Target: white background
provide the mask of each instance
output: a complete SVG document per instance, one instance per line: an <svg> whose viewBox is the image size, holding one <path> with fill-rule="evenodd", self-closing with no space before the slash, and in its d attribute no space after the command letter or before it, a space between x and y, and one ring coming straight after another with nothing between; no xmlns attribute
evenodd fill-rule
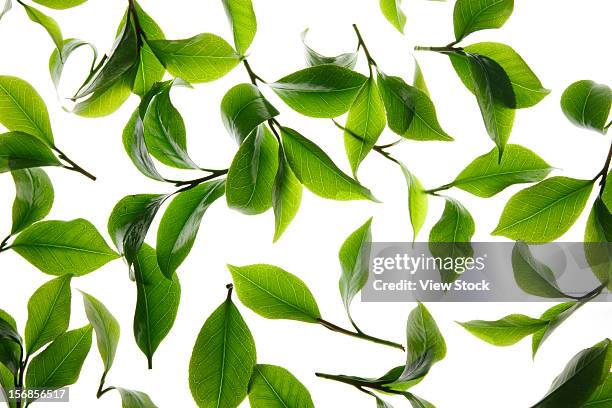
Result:
<svg viewBox="0 0 612 408"><path fill-rule="evenodd" d="M194 407L188 387L187 369L193 343L203 322L225 297L225 284L231 281L225 263L240 265L263 262L279 265L301 277L311 288L326 319L347 326L337 287L340 270L336 252L346 236L372 215L374 240L403 241L411 238L404 179L396 166L373 153L362 165L361 180L385 203L328 201L305 192L299 215L279 243L272 245L273 213L251 217L229 210L222 199L206 213L194 250L179 271L183 292L176 325L156 353L153 372L146 369L146 360L133 341L132 322L136 291L123 262L116 261L90 275L73 281L73 287L89 292L104 302L121 323L123 337L107 384L147 391L159 407ZM600 170L609 146L609 138L573 127L560 112L559 97L565 87L576 80L587 79L610 83L611 62L609 49L612 3L607 0L517 0L515 12L503 29L473 34L464 44L485 40L505 42L516 48L552 93L535 108L518 111L511 142L526 145L560 170L554 173L580 178L591 178ZM449 353L413 391L442 408L470 407L527 408L545 394L552 380L575 353L611 335L609 306L602 304L587 305L561 327L542 348L536 360L532 361L529 340L503 350L481 342L453 322L475 319L496 319L510 313L539 314L550 305L540 304L428 304L446 338ZM57 145L99 178L95 183L62 169L49 169L56 191L56 201L49 219L71 219L81 217L91 220L105 235L107 218L115 203L126 194L170 192L171 186L148 180L135 169L122 148L120 132L139 100L134 96L114 115L99 119L83 119L62 111L49 78L46 64L53 45L45 32L28 20L19 5L0 22L0 74L20 76L34 85L48 104ZM384 72L411 79L414 67L411 52L414 45L442 45L452 41L452 3L406 0L407 28L403 37L382 17L376 0L254 0L260 27L249 59L256 72L270 82L304 66L300 32L310 26L309 44L328 55L352 50L356 43L350 24L358 23L369 47ZM296 322L265 320L239 305L256 339L259 362L282 365L296 375L311 391L316 407L373 407L373 399L348 386L315 378L315 371L376 377L404 361L403 353L326 331L321 327ZM392 150L429 188L448 182L473 158L491 149L475 100L461 84L444 55L420 53L419 58L443 127L457 140L453 143L404 143ZM204 167L227 167L237 147L220 123L219 102L227 89L249 79L241 66L219 81L175 92L174 101L186 120L191 156ZM183 38L210 31L231 39L222 5L219 0L142 1L142 5L164 29L168 38ZM49 13L59 21L66 36L92 41L103 52L109 49L127 2L93 0L73 10ZM0 254L0 305L16 318L22 330L25 324L27 299L36 288L49 279L13 253ZM330 121L305 118L289 110L268 89L263 90L281 111L280 122L297 129L323 147L343 169L348 170L341 134ZM356 301L353 314L367 331L402 342L406 317L414 304L362 304ZM72 407L119 407L118 396L111 392L96 402L95 393L102 365L96 349L92 349L77 385L71 387ZM480 199L456 190L448 193L468 206L478 225L475 240L488 241L506 200L521 187L512 188L491 199ZM0 177L0 233L9 231L13 187L10 175ZM82 49L69 65L64 90L67 95L84 75L87 53ZM71 328L87 324L78 293L74 294ZM432 200L422 240L442 213L443 201ZM563 240L581 240L587 211ZM408 406L407 401L389 399L397 407ZM392 141L396 138L387 130L381 141ZM155 227L147 240L155 243ZM358 69L367 72L362 58Z"/></svg>

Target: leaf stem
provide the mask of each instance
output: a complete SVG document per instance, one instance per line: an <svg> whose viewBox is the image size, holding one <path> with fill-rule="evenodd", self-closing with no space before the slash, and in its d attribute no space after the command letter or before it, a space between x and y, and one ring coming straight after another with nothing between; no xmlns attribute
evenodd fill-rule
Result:
<svg viewBox="0 0 612 408"><path fill-rule="evenodd" d="M364 389L367 388L391 394L400 395L406 396L407 393L403 391L395 390L386 387L382 384L378 384L375 382L362 381L357 379L345 376L339 375L335 375L317 372L315 374L317 377L339 382L346 384L351 385L355 387L361 391L373 395L368 391Z"/></svg>
<svg viewBox="0 0 612 408"><path fill-rule="evenodd" d="M388 152L384 149L394 146L400 142L401 140L385 145L376 145L372 146L372 150L380 154L387 159L397 164L400 162L396 159ZM363 137L362 137L351 130L343 126L334 119L331 119L335 126L344 131L356 139L364 143L366 143Z"/></svg>
<svg viewBox="0 0 612 408"><path fill-rule="evenodd" d="M414 49L416 51L426 51L442 53L458 53L463 51L463 48L459 48L452 46L456 44L451 43L450 45L440 47L424 46L415 46Z"/></svg>
<svg viewBox="0 0 612 408"><path fill-rule="evenodd" d="M85 170L68 157L68 156L55 146L50 146L58 155L60 159L68 163L71 166L64 166L66 169L77 172L85 176L91 180L96 182L96 177L92 174Z"/></svg>
<svg viewBox="0 0 612 408"><path fill-rule="evenodd" d="M357 338L379 344L384 345L395 348L405 351L404 345L372 336L371 336L361 332L353 331L345 329L323 319L318 319L318 323L329 330L349 336Z"/></svg>
<svg viewBox="0 0 612 408"><path fill-rule="evenodd" d="M197 186L205 182L222 176L228 173L229 169L223 169L221 170L216 170L212 171L210 175L195 179L186 181L177 181L175 184L176 187L183 187L174 194L188 190Z"/></svg>
<svg viewBox="0 0 612 408"><path fill-rule="evenodd" d="M612 143L611 146L607 156L606 160L602 169L593 179L593 181L594 181L601 177L600 185L601 187L600 191L600 195L602 195L605 188L606 183L608 174L612 160Z"/></svg>
<svg viewBox="0 0 612 408"><path fill-rule="evenodd" d="M12 234L9 234L8 236L3 239L0 243L0 253L9 249L8 244L8 242L12 236Z"/></svg>
<svg viewBox="0 0 612 408"><path fill-rule="evenodd" d="M356 24L353 24L353 28L357 36L358 40L358 49L362 49L363 50L368 62L368 66L371 78L373 74L372 67L372 66L377 67L377 63L376 62L371 55L367 47L358 27Z"/></svg>
<svg viewBox="0 0 612 408"><path fill-rule="evenodd" d="M454 185L453 183L449 183L447 184L446 184L436 188L427 190L424 191L425 194L434 195L438 192L447 190L455 186Z"/></svg>
<svg viewBox="0 0 612 408"><path fill-rule="evenodd" d="M256 74L255 73L249 63L247 59L246 58L242 61L248 74L252 84L256 86L257 86L257 81L261 82L265 84L267 82L264 80Z"/></svg>
<svg viewBox="0 0 612 408"><path fill-rule="evenodd" d="M20 363L19 372L18 378L16 384L16 388L19 389L23 388L24 384L24 375L28 364L29 358L30 356L26 354L26 355L22 362ZM20 408L22 407L23 401L20 396L19 401L16 401L16 408ZM22 349L22 357L23 355L23 347Z"/></svg>

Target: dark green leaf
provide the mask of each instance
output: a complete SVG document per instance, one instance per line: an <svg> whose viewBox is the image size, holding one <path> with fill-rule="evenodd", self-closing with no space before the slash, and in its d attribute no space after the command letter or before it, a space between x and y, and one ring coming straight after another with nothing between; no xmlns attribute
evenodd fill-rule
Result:
<svg viewBox="0 0 612 408"><path fill-rule="evenodd" d="M283 319L296 320L311 323L317 323L321 316L315 299L305 283L296 276L278 267L271 265L260 264L240 267L228 265L233 278L237 294L243 304L263 317L270 319Z"/></svg>
<svg viewBox="0 0 612 408"><path fill-rule="evenodd" d="M279 145L279 161L278 168L272 192L272 202L275 218L275 226L274 243L278 240L294 218L298 211L300 206L302 195L302 185L295 175L285 157L284 149Z"/></svg>
<svg viewBox="0 0 612 408"><path fill-rule="evenodd" d="M331 64L353 70L357 62L358 52L344 53L333 57L329 57L322 55L310 47L306 43L306 36L309 30L307 28L301 35L305 50L305 58L308 66L313 66Z"/></svg>
<svg viewBox="0 0 612 408"><path fill-rule="evenodd" d="M593 187L594 180L580 180L564 177L553 177L521 191L512 197L504 209L498 225L492 234L505 236L511 239L537 243L550 242L562 236L575 222L583 210Z"/></svg>
<svg viewBox="0 0 612 408"><path fill-rule="evenodd" d="M88 0L33 0L34 2L42 5L49 8L60 10L62 10L78 6L86 2Z"/></svg>
<svg viewBox="0 0 612 408"><path fill-rule="evenodd" d="M496 321L491 321L475 320L459 324L475 336L484 341L496 346L510 346L515 344L527 336L531 335L540 330L548 324L547 320L534 319L525 315L513 314Z"/></svg>
<svg viewBox="0 0 612 408"><path fill-rule="evenodd" d="M385 17L399 32L403 33L404 28L406 23L406 16L401 9L401 4L402 0L380 0L379 3L382 12Z"/></svg>
<svg viewBox="0 0 612 408"><path fill-rule="evenodd" d="M612 349L610 345L610 340L606 339L591 348L583 350L572 358L560 375L556 377L549 391L544 398L534 405L532 408L568 408L583 407L597 389L604 381L609 374L612 361Z"/></svg>
<svg viewBox="0 0 612 408"><path fill-rule="evenodd" d="M212 203L223 195L225 190L225 181L221 179L204 183L178 194L169 205L160 222L157 235L157 260L162 273L170 280L177 269L186 258L193 247L203 216Z"/></svg>
<svg viewBox="0 0 612 408"><path fill-rule="evenodd" d="M33 87L27 82L19 78L10 76L0 76L0 123L10 131L26 133L36 137L46 144L53 145L53 136L49 119L47 108L43 100Z"/></svg>
<svg viewBox="0 0 612 408"><path fill-rule="evenodd" d="M366 199L375 201L375 199L370 191L355 180L341 171L324 151L315 144L291 128L282 128L281 133L286 157L297 178L312 192L322 197L341 201Z"/></svg>
<svg viewBox="0 0 612 408"><path fill-rule="evenodd" d="M262 125L257 128L242 143L231 164L227 177L227 189L226 194L228 206L247 214L259 214L268 210L272 205L272 192L275 178L278 168L278 143L268 128Z"/></svg>
<svg viewBox="0 0 612 408"><path fill-rule="evenodd" d="M129 390L121 388L117 388L120 394L122 401L122 408L158 408L153 402L148 395L142 392L138 391Z"/></svg>
<svg viewBox="0 0 612 408"><path fill-rule="evenodd" d="M567 302L559 304L552 307L543 313L540 319L548 322L548 324L535 333L532 338L532 352L534 357L542 344L556 329L576 311L586 303L584 302Z"/></svg>
<svg viewBox="0 0 612 408"><path fill-rule="evenodd" d="M16 408L16 401L8 398L9 394L14 390L16 380L12 373L5 365L0 362L0 397L3 397L3 400L7 402L9 408Z"/></svg>
<svg viewBox="0 0 612 408"><path fill-rule="evenodd" d="M608 288L612 288L612 248L609 243L612 243L612 214L599 196L594 203L588 219L584 237L586 258L594 273L602 283L609 282Z"/></svg>
<svg viewBox="0 0 612 408"><path fill-rule="evenodd" d="M7 313L4 310L0 309L0 364L4 365L14 376L17 376L20 368L22 353L22 339L18 332L15 320Z"/></svg>
<svg viewBox="0 0 612 408"><path fill-rule="evenodd" d="M45 218L49 213L53 204L54 198L54 192L52 184L48 176L42 169L36 168L11 171L15 183L16 195L13 205L12 212L12 225L11 234L15 234L21 231L27 227Z"/></svg>
<svg viewBox="0 0 612 408"><path fill-rule="evenodd" d="M9 132L0 135L0 173L16 170L40 167L53 166L63 166L48 146L39 139L29 134L18 132Z"/></svg>
<svg viewBox="0 0 612 408"><path fill-rule="evenodd" d="M514 0L458 0L455 5L454 12L454 25L455 37L458 42L471 33L481 30L498 28L502 27L511 15L514 8Z"/></svg>
<svg viewBox="0 0 612 408"><path fill-rule="evenodd" d="M30 20L42 26L47 32L55 44L56 48L61 52L64 42L62 33L60 28L58 24L54 19L43 13L39 10L24 3L21 3L25 10Z"/></svg>
<svg viewBox="0 0 612 408"><path fill-rule="evenodd" d="M605 383L601 384L583 407L586 408L604 408L609 407L610 402L612 402L612 373L606 377Z"/></svg>
<svg viewBox="0 0 612 408"><path fill-rule="evenodd" d="M84 275L96 270L113 260L118 258L117 254L110 248L97 230L89 221L82 219L78 219L70 221L42 221L27 228L15 239L11 247L29 262L43 272L52 275L60 276L70 274L76 276Z"/></svg>
<svg viewBox="0 0 612 408"><path fill-rule="evenodd" d="M415 175L410 172L404 164L400 163L400 166L405 177L408 189L408 204L410 219L413 230L413 241L416 241L417 236L425 222L428 210L428 194L426 194L421 182L417 179Z"/></svg>
<svg viewBox="0 0 612 408"><path fill-rule="evenodd" d="M253 374L250 381L248 395L251 408L315 408L310 394L304 385L287 370L279 366L258 364L254 368Z"/></svg>
<svg viewBox="0 0 612 408"><path fill-rule="evenodd" d="M233 31L234 43L239 54L244 55L250 46L255 36L257 29L257 22L253 7L251 0L223 0L223 4Z"/></svg>
<svg viewBox="0 0 612 408"><path fill-rule="evenodd" d="M573 83L565 90L561 98L561 106L564 113L569 120L576 125L585 128L595 130L601 133L606 133L606 125L612 104L612 91L609 86L603 84L599 84L589 80L584 80Z"/></svg>
<svg viewBox="0 0 612 408"><path fill-rule="evenodd" d="M365 81L367 77L343 67L328 64L310 67L291 74L269 85L284 102L297 112L307 116L321 118L332 118L342 115L348 111Z"/></svg>
<svg viewBox="0 0 612 408"><path fill-rule="evenodd" d="M241 144L249 134L251 134L256 127L266 121L278 115L279 113L262 94L256 86L249 84L239 84L230 89L225 95L221 103L221 113L224 124L229 133L234 137L238 144Z"/></svg>
<svg viewBox="0 0 612 408"><path fill-rule="evenodd" d="M164 66L159 61L151 49L147 41L154 40L160 40L165 38L163 31L159 26L141 7L136 1L135 7L139 20L140 25L146 36L146 40L144 40L140 51L139 62L139 66L133 87L133 92L141 96L146 94L152 87L156 83L162 80L165 70Z"/></svg>
<svg viewBox="0 0 612 408"><path fill-rule="evenodd" d="M25 339L26 351L28 355L32 355L48 343L54 340L68 329L71 309L71 291L70 284L72 275L65 275L48 282L37 289L28 301L28 318L25 329Z"/></svg>
<svg viewBox="0 0 612 408"><path fill-rule="evenodd" d="M174 40L155 40L148 43L157 57L171 74L192 83L210 82L221 78L234 68L240 61L240 57L225 40L213 34L204 33L188 39Z"/></svg>
<svg viewBox="0 0 612 408"><path fill-rule="evenodd" d="M160 181L164 181L163 177L157 170L145 143L144 134L144 125L139 114L139 109L136 109L125 127L123 131L122 137L124 148L135 166L141 173L150 178Z"/></svg>
<svg viewBox="0 0 612 408"><path fill-rule="evenodd" d="M509 144L505 146L504 154L500 161L497 149L492 150L486 154L478 157L467 166L455 179L449 186L457 187L479 197L487 198L495 195L512 185L523 183L531 183L540 181L547 177L553 169L549 164L532 151L522 146Z"/></svg>
<svg viewBox="0 0 612 408"><path fill-rule="evenodd" d="M86 293L82 292L86 315L96 334L97 346L104 365L104 372L107 373L110 369L114 360L120 336L120 327L118 322L108 309L97 299Z"/></svg>
<svg viewBox="0 0 612 408"><path fill-rule="evenodd" d="M256 363L256 352L254 340L246 323L231 299L231 289L226 301L217 308L206 321L199 334L194 347L189 366L189 382L192 395L197 405L202 408L216 407L221 408L237 408L247 396L249 382Z"/></svg>
<svg viewBox="0 0 612 408"><path fill-rule="evenodd" d="M522 242L516 242L512 254L512 266L515 279L519 287L525 292L537 296L547 298L563 298L567 297L558 286L556 280L554 272L546 265L536 259L531 252L529 246Z"/></svg>
<svg viewBox="0 0 612 408"><path fill-rule="evenodd" d="M134 335L138 346L147 357L150 369L152 365L153 355L174 324L179 306L181 289L176 273L169 279L163 275L157 263L156 251L145 243L141 248L134 263L134 271L137 288L137 300L134 321Z"/></svg>

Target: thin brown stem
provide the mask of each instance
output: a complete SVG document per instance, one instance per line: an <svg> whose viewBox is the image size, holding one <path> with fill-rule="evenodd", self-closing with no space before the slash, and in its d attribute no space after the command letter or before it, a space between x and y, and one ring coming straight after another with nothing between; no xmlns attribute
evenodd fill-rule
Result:
<svg viewBox="0 0 612 408"><path fill-rule="evenodd" d="M52 146L52 149L57 153L59 158L69 164L69 166L64 166L66 169L77 172L85 176L93 181L96 181L96 177L92 174L81 167L72 160L64 153L60 149L55 146Z"/></svg>
<svg viewBox="0 0 612 408"><path fill-rule="evenodd" d="M463 49L458 47L453 47L454 44L450 44L447 46L438 47L426 46L415 46L414 49L416 51L426 51L442 53L459 53L463 51Z"/></svg>
<svg viewBox="0 0 612 408"><path fill-rule="evenodd" d="M345 329L323 319L318 319L318 323L329 330L335 332L375 343L399 349L405 351L404 345L376 337L368 335L362 332L353 331Z"/></svg>
<svg viewBox="0 0 612 408"><path fill-rule="evenodd" d="M206 176L192 180L184 181L179 181L175 183L175 187L183 187L174 194L188 190L197 186L205 182L222 176L228 173L229 169L224 169L222 170L217 170Z"/></svg>
<svg viewBox="0 0 612 408"><path fill-rule="evenodd" d="M372 66L377 67L377 63L376 62L371 55L363 38L357 25L353 23L353 27L358 39L358 49L362 49L363 50L368 62L368 66L370 75L371 78L373 74L372 67Z"/></svg>
<svg viewBox="0 0 612 408"><path fill-rule="evenodd" d="M593 180L596 180L601 177L600 186L601 186L600 195L603 194L604 188L605 190L606 183L612 160L612 143L611 146L607 156L606 160L602 169L594 178Z"/></svg>
<svg viewBox="0 0 612 408"><path fill-rule="evenodd" d="M249 76L251 83L256 86L258 81L263 83L267 83L259 76L254 72L247 59L245 59L247 58L243 59L243 64Z"/></svg>

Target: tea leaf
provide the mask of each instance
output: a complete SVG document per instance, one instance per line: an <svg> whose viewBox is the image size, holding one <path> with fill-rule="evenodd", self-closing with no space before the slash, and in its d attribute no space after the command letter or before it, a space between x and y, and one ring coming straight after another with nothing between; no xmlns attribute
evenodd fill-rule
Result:
<svg viewBox="0 0 612 408"><path fill-rule="evenodd" d="M86 2L88 0L33 0L34 2L42 5L49 8L60 10L71 8L78 6Z"/></svg>
<svg viewBox="0 0 612 408"><path fill-rule="evenodd" d="M512 253L512 266L515 279L519 287L525 292L537 296L547 298L563 298L567 297L558 286L556 280L554 273L549 267L536 259L531 252L529 246L522 242L517 242L514 247Z"/></svg>
<svg viewBox="0 0 612 408"><path fill-rule="evenodd" d="M534 357L542 344L556 329L576 311L586 303L584 302L567 302L558 304L545 311L540 318L540 319L548 322L548 324L535 333L532 338L532 352Z"/></svg>
<svg viewBox="0 0 612 408"><path fill-rule="evenodd" d="M124 148L134 165L141 173L150 178L159 181L164 181L164 177L157 170L150 154L147 148L144 137L144 124L137 108L123 130L122 137Z"/></svg>
<svg viewBox="0 0 612 408"><path fill-rule="evenodd" d="M534 319L525 315L513 314L496 321L491 321L475 320L459 324L475 336L488 343L497 346L510 346L515 344L527 336L531 335L540 330L548 324L547 320Z"/></svg>
<svg viewBox="0 0 612 408"><path fill-rule="evenodd" d="M585 232L584 243L586 258L594 273L602 283L609 282L608 288L612 288L612 250L609 243L612 243L612 215L599 196L594 203L588 219Z"/></svg>
<svg viewBox="0 0 612 408"><path fill-rule="evenodd" d="M254 38L257 31L257 22L253 7L251 0L223 0L223 4L233 31L234 43L239 54L244 55L250 46Z"/></svg>
<svg viewBox="0 0 612 408"><path fill-rule="evenodd" d="M21 231L27 227L45 218L49 213L52 207L54 199L54 192L52 183L46 173L41 168L33 168L29 169L16 170L11 172L15 185L16 196L13 204L12 213L12 223L11 234L15 234Z"/></svg>
<svg viewBox="0 0 612 408"><path fill-rule="evenodd" d="M274 243L278 240L294 218L298 211L300 206L302 195L302 185L295 175L285 157L284 149L279 144L279 160L278 169L272 191L272 202L275 218L275 224Z"/></svg>
<svg viewBox="0 0 612 408"><path fill-rule="evenodd" d="M0 173L23 169L50 166L63 166L48 146L39 139L31 135L19 132L11 132L0 135Z"/></svg>
<svg viewBox="0 0 612 408"><path fill-rule="evenodd" d="M406 16L401 9L401 4L402 0L380 0L379 4L382 12L385 17L399 32L403 33L404 27L406 23Z"/></svg>
<svg viewBox="0 0 612 408"><path fill-rule="evenodd" d="M96 334L97 346L104 365L104 372L107 373L110 369L114 360L120 336L120 327L118 322L106 307L98 300L87 293L81 292L83 299L86 315Z"/></svg>
<svg viewBox="0 0 612 408"><path fill-rule="evenodd" d="M122 400L122 404L123 408L158 408L147 394L139 391L128 390L123 388L117 388L120 394Z"/></svg>
<svg viewBox="0 0 612 408"><path fill-rule="evenodd" d="M56 48L61 52L64 42L62 33L60 28L56 21L52 18L45 14L39 10L24 3L21 3L25 10L30 20L42 26L47 32L55 44Z"/></svg>
<svg viewBox="0 0 612 408"><path fill-rule="evenodd" d="M514 0L458 0L455 5L454 12L454 28L456 41L460 41L471 33L481 30L498 28L502 27L511 15L514 8Z"/></svg>
<svg viewBox="0 0 612 408"><path fill-rule="evenodd" d="M357 62L358 54L357 52L345 53L331 57L324 56L313 49L306 44L306 37L309 30L308 28L302 32L301 36L305 51L305 57L307 65L311 67L313 66L331 64L353 70Z"/></svg>
<svg viewBox="0 0 612 408"><path fill-rule="evenodd" d="M21 337L18 332L15 320L7 313L4 310L0 309L0 364L6 367L14 377L17 377L20 369L22 354L23 344Z"/></svg>
<svg viewBox="0 0 612 408"><path fill-rule="evenodd" d="M597 131L601 133L606 133L606 125L612 104L612 91L609 86L595 83L594 81L584 80L573 83L565 90L561 98L561 106L564 113L571 122L578 126Z"/></svg>
<svg viewBox="0 0 612 408"><path fill-rule="evenodd" d="M250 406L254 408L314 408L314 404L309 392L299 380L284 368L278 366L258 364L254 368L253 374L250 381L248 394Z"/></svg>
<svg viewBox="0 0 612 408"><path fill-rule="evenodd" d="M612 374L608 374L604 383L600 385L598 389L595 392L590 398L588 402L582 407L587 408L605 408L609 403L612 399Z"/></svg>
<svg viewBox="0 0 612 408"><path fill-rule="evenodd" d="M425 222L428 210L428 197L421 183L407 168L404 164L399 164L405 177L408 189L408 205L410 218L413 231L413 243L416 239L418 234Z"/></svg>

